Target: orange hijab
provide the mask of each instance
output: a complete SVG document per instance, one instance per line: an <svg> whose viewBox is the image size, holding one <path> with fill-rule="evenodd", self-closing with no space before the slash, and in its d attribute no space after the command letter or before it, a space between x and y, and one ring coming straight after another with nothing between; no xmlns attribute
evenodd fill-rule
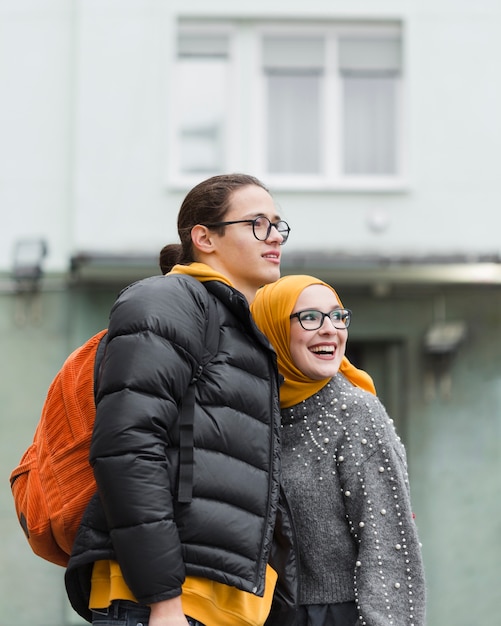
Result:
<svg viewBox="0 0 501 626"><path fill-rule="evenodd" d="M254 319L258 327L268 338L277 354L279 372L286 378L280 390L281 407L286 408L292 406L313 395L327 384L330 378L319 380L313 380L303 374L293 363L290 351L290 317L300 293L307 287L316 284L324 285L333 291L341 307L343 306L339 297L334 289L326 283L316 278L305 275L292 275L282 277L277 281L259 289L250 308ZM375 394L375 389L372 379L366 372L355 367L344 356L339 370L351 383L368 391Z"/></svg>

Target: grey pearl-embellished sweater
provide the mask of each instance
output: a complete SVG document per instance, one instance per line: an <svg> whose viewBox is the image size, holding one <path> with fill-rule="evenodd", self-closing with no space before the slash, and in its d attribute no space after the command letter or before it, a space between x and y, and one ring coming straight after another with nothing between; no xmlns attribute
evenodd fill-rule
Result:
<svg viewBox="0 0 501 626"><path fill-rule="evenodd" d="M338 373L318 393L290 408L282 410L282 449L283 481L293 512L297 531L301 565L300 588L300 604L326 604L355 601L359 612L361 626L425 626L425 584L421 550L411 505L405 450L385 409L376 396L352 385L342 374Z"/></svg>

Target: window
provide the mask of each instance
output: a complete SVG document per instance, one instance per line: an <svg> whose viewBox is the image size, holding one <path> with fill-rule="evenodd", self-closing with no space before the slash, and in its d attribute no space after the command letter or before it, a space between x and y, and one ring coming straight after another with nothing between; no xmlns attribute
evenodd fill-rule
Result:
<svg viewBox="0 0 501 626"><path fill-rule="evenodd" d="M339 70L342 84L343 100L343 165L344 173L350 175L396 175L398 171L397 153L398 149L395 122L397 118L398 87L400 68L400 41L394 38L340 38L339 43Z"/></svg>
<svg viewBox="0 0 501 626"><path fill-rule="evenodd" d="M324 41L322 37L290 37L264 36L262 44L263 48L263 66L267 96L265 109L267 122L266 126L267 148L266 171L272 174L320 174L321 126L320 112L324 51Z"/></svg>
<svg viewBox="0 0 501 626"><path fill-rule="evenodd" d="M181 34L178 41L178 59L175 78L173 83L177 98L177 136L179 167L182 173L189 174L210 173L224 169L224 150L227 116L225 95L229 85L228 74L228 36L216 33L188 34Z"/></svg>
<svg viewBox="0 0 501 626"><path fill-rule="evenodd" d="M173 92L171 179L191 183L190 177L227 171L244 170L255 173L274 186L318 188L361 188L371 185L379 188L398 186L404 179L403 88L401 26L397 23L370 23L284 24L248 22L243 20L224 24L183 21L179 26Z"/></svg>

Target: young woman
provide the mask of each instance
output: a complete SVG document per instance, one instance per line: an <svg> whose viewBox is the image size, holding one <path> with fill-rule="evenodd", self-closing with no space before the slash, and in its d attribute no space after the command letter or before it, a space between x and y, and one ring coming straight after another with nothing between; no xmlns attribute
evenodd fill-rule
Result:
<svg viewBox="0 0 501 626"><path fill-rule="evenodd" d="M287 276L259 290L250 308L258 327L268 336L278 355L278 367L285 380L281 389L283 483L295 520L300 558L300 615L297 626L425 626L425 586L420 546L411 508L405 450L384 408L376 396L370 376L350 364L345 355L351 312L344 307L334 289L324 282L309 276Z"/></svg>
<svg viewBox="0 0 501 626"><path fill-rule="evenodd" d="M161 252L161 266L171 273L137 282L121 292L110 314L107 348L100 373L96 417L90 456L99 491L85 513L66 574L66 585L70 600L77 613L97 625L202 626L262 626L274 603L268 624L292 624L288 609L294 604L295 574L292 530L280 492L279 417L279 385L275 354L251 320L249 306L258 287L279 278L281 247L289 236L289 226L280 217L268 190L254 177L238 174L217 176L200 183L187 194L178 215L178 228L181 244L166 246ZM191 379L197 378L192 428L187 437L180 417ZM209 344L215 340L216 352L199 371ZM190 486L181 498L181 473Z"/></svg>

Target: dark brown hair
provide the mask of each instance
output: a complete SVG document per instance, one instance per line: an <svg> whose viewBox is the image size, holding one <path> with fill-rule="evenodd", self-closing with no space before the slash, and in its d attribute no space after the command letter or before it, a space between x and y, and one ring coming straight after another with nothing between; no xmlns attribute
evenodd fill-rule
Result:
<svg viewBox="0 0 501 626"><path fill-rule="evenodd" d="M250 185L256 185L269 192L263 183L256 178L250 175L236 173L214 176L196 185L186 196L179 210L177 226L181 244L168 244L160 251L159 260L160 270L165 274L177 263L186 265L194 261L191 233L192 228L198 224L213 223L223 221L230 207L231 197L234 191L242 187ZM220 231L224 232L224 226Z"/></svg>

